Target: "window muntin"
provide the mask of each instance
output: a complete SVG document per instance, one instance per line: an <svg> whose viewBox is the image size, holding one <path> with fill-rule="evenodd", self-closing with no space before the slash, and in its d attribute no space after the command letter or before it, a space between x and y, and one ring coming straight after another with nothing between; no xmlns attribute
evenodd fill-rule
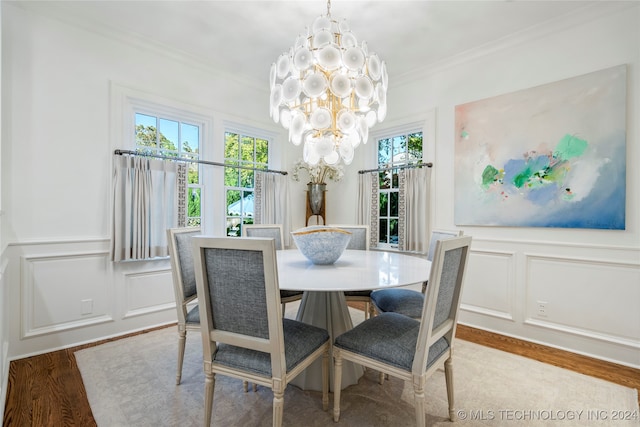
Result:
<svg viewBox="0 0 640 427"><path fill-rule="evenodd" d="M420 163L422 159L423 145L423 135L421 131L415 132L399 133L391 137L378 139L378 168L383 169L379 174L379 187L378 246L384 248L397 248L399 236L399 188L398 167Z"/></svg>
<svg viewBox="0 0 640 427"><path fill-rule="evenodd" d="M242 169L234 167L225 167L224 176L225 185L226 229L226 235L235 237L242 236L242 224L253 224L254 212L254 169L268 169L268 159L269 143L267 139L236 132L226 131L225 136L225 148L224 152L225 164L244 167L250 169Z"/></svg>
<svg viewBox="0 0 640 427"><path fill-rule="evenodd" d="M184 122L179 118L169 118L153 115L149 113L135 112L135 138L137 151L161 156L187 158L198 160L200 155L200 151L202 130L200 125L189 123L187 118ZM186 224L194 227L201 226L201 202L202 188L200 175L200 165L196 163L188 163L188 175L187 184L188 204Z"/></svg>

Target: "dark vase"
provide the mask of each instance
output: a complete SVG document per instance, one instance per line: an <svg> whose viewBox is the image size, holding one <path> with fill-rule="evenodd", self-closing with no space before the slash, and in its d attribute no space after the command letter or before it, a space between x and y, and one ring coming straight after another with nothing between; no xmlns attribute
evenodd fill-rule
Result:
<svg viewBox="0 0 640 427"><path fill-rule="evenodd" d="M323 203L324 197L324 193L326 190L326 183L308 183L308 195L310 208L313 215L320 215Z"/></svg>

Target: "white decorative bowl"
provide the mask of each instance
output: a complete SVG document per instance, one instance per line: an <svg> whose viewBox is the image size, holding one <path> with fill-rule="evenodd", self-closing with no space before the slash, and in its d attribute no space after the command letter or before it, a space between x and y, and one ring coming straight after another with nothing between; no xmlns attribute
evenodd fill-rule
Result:
<svg viewBox="0 0 640 427"><path fill-rule="evenodd" d="M332 264L338 260L347 246L351 238L351 233L345 230L333 227L321 226L310 226L291 232L291 234L297 247L304 256L314 264L323 265Z"/></svg>

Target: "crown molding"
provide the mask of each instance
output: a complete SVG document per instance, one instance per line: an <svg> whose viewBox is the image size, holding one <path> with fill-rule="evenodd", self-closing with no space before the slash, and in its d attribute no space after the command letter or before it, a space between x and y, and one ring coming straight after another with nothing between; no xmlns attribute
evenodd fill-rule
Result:
<svg viewBox="0 0 640 427"><path fill-rule="evenodd" d="M553 34L624 11L635 8L640 8L640 3L635 1L592 2L575 11L562 15L480 46L423 66L418 68L395 74L389 86L398 87L413 83L415 81L464 63ZM238 74L223 72L220 64L166 45L134 32L125 32L111 25L80 17L73 7L73 2L40 2L18 1L5 3L39 15L57 20L69 25L123 44L147 50L210 74L214 77L237 83L253 90L268 93L267 88L263 81L244 78Z"/></svg>
<svg viewBox="0 0 640 427"><path fill-rule="evenodd" d="M499 51L518 46L531 41L557 33L594 21L602 19L614 14L634 8L640 10L640 3L633 1L617 1L615 2L597 2L586 5L577 11L558 16L552 19L474 48L421 67L394 76L393 86L397 87L413 83L415 81L446 70L453 67L487 56Z"/></svg>
<svg viewBox="0 0 640 427"><path fill-rule="evenodd" d="M222 72L222 66L212 61L208 61L203 58L158 42L153 39L131 31L124 31L111 25L81 16L74 10L73 1L67 2L40 2L21 1L7 3L18 7L30 13L55 20L67 25L92 33L110 40L152 52L189 67L198 69L203 72L211 74L212 77L234 82L251 89L268 93L268 86L261 82L243 78L237 74Z"/></svg>

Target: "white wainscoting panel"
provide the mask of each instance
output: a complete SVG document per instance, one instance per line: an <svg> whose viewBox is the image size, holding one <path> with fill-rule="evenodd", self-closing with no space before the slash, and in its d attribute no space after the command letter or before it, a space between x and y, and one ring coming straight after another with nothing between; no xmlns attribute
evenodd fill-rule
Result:
<svg viewBox="0 0 640 427"><path fill-rule="evenodd" d="M128 318L171 309L175 310L175 296L173 288L171 269L163 269L145 272L128 273L124 274L125 280L126 297L125 304L125 312L122 318Z"/></svg>
<svg viewBox="0 0 640 427"><path fill-rule="evenodd" d="M64 253L49 255L31 255L21 257L22 276L22 338L35 336L111 321L112 317L108 302L110 298L107 292L109 252Z"/></svg>
<svg viewBox="0 0 640 427"><path fill-rule="evenodd" d="M640 299L640 267L636 264L603 260L545 256L528 254L526 265L526 323L636 347L640 350L640 311L637 306ZM544 312L540 312L539 307L540 301L546 304Z"/></svg>
<svg viewBox="0 0 640 427"><path fill-rule="evenodd" d="M479 250L473 249L468 262L461 306L462 310L479 313L504 319L513 320L513 295L512 291L514 280L514 253L501 251Z"/></svg>

